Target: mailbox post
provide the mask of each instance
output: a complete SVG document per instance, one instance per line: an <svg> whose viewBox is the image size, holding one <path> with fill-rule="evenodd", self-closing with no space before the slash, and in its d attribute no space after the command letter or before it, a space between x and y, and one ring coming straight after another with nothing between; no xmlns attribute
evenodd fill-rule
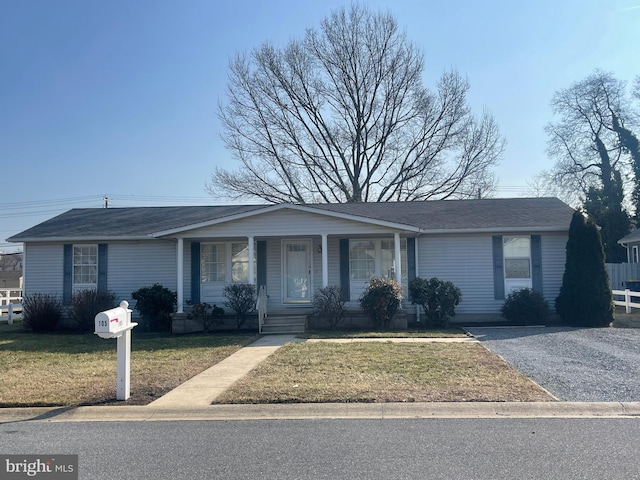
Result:
<svg viewBox="0 0 640 480"><path fill-rule="evenodd" d="M118 307L98 313L95 318L95 333L102 338L108 339L113 338L117 338L117 400L127 400L130 396L130 368L131 346L131 330L139 324L131 321L131 316L132 310L128 309L129 303L123 300Z"/></svg>

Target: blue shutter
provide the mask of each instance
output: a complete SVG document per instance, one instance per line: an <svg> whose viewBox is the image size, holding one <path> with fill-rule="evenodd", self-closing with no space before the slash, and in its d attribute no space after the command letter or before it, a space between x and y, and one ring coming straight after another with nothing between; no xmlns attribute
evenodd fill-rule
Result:
<svg viewBox="0 0 640 480"><path fill-rule="evenodd" d="M504 269L503 264L503 240L502 236L493 236L492 240L493 244L493 262L494 298L497 299L505 299L505 294Z"/></svg>
<svg viewBox="0 0 640 480"><path fill-rule="evenodd" d="M72 262L73 248L72 244L63 244L63 281L62 300L64 305L68 305L71 303L72 287L72 273L73 267Z"/></svg>
<svg viewBox="0 0 640 480"><path fill-rule="evenodd" d="M349 239L340 239L339 242L340 271L340 284L343 301L350 301L350 287L349 264Z"/></svg>
<svg viewBox="0 0 640 480"><path fill-rule="evenodd" d="M201 279L200 264L200 242L192 242L191 245L191 303L196 304L200 303L200 293Z"/></svg>
<svg viewBox="0 0 640 480"><path fill-rule="evenodd" d="M532 289L540 293L543 293L542 266L541 237L540 235L531 235L531 252L532 274Z"/></svg>
<svg viewBox="0 0 640 480"><path fill-rule="evenodd" d="M407 267L408 269L407 274L409 283L416 278L416 258L415 243L416 239L412 237L407 238ZM409 301L411 296L409 293Z"/></svg>
<svg viewBox="0 0 640 480"><path fill-rule="evenodd" d="M256 263L256 276L258 291L261 286L266 286L267 282L267 241L257 241L256 250L256 256L257 254Z"/></svg>
<svg viewBox="0 0 640 480"><path fill-rule="evenodd" d="M98 244L98 266L97 289L98 292L107 292L107 271L108 249L108 244Z"/></svg>

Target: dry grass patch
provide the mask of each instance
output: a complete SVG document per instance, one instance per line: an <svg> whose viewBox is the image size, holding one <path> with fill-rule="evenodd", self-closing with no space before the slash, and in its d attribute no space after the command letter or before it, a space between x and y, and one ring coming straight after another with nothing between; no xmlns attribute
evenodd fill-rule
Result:
<svg viewBox="0 0 640 480"><path fill-rule="evenodd" d="M315 343L287 344L218 398L215 403L296 403L319 402L400 402L485 401L553 401L545 391L479 344L440 344L431 343L409 344L385 343L351 343L347 344Z"/></svg>
<svg viewBox="0 0 640 480"><path fill-rule="evenodd" d="M0 406L50 406L100 404L116 402L116 341L101 339L94 335L37 334L21 332L16 327L0 326L0 361L3 371L0 381ZM190 378L222 360L259 337L252 334L223 334L176 336L139 333L134 332L132 338L131 380L131 399L117 404L147 404Z"/></svg>
<svg viewBox="0 0 640 480"><path fill-rule="evenodd" d="M469 337L464 331L458 328L442 328L444 329L420 330L394 331L385 331L353 330L342 329L330 330L311 330L303 334L297 335L301 338L314 339L359 338L446 338Z"/></svg>

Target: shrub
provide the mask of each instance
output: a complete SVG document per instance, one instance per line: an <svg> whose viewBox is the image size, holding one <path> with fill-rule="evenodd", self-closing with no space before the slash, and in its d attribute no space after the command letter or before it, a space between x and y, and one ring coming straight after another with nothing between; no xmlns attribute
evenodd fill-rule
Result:
<svg viewBox="0 0 640 480"><path fill-rule="evenodd" d="M98 291L94 289L87 289L77 292L71 296L71 316L74 321L74 329L81 332L93 332L95 328L95 316L99 313L117 306L115 293L108 291Z"/></svg>
<svg viewBox="0 0 640 480"><path fill-rule="evenodd" d="M549 315L550 311L548 303L544 298L542 294L531 289L525 288L509 294L501 308L501 313L508 321L517 324L528 325L539 323L545 323Z"/></svg>
<svg viewBox="0 0 640 480"><path fill-rule="evenodd" d="M236 315L236 323L239 330L244 323L251 312L255 311L256 303L256 287L252 284L239 284L229 284L224 287L223 294L227 299L225 306L233 310Z"/></svg>
<svg viewBox="0 0 640 480"><path fill-rule="evenodd" d="M324 322L328 326L333 329L337 328L344 318L345 310L345 302L342 298L341 289L339 286L329 286L319 289L314 296L314 314Z"/></svg>
<svg viewBox="0 0 640 480"><path fill-rule="evenodd" d="M34 332L46 332L54 330L62 318L62 302L54 295L35 293L30 295L25 296L22 303L23 307L23 324Z"/></svg>
<svg viewBox="0 0 640 480"><path fill-rule="evenodd" d="M147 323L150 330L156 332L166 332L170 331L171 323L171 316L177 303L177 294L157 283L149 287L144 287L132 293L132 297L136 302L135 308Z"/></svg>
<svg viewBox="0 0 640 480"><path fill-rule="evenodd" d="M189 319L193 319L202 324L204 333L209 332L213 326L221 325L223 322L222 318L224 314L224 309L204 302L193 305L191 310L187 315Z"/></svg>
<svg viewBox="0 0 640 480"><path fill-rule="evenodd" d="M613 300L606 268L604 252L601 237L597 227L592 220L585 218L581 212L576 211L572 218L566 248L566 264L559 296L555 299L555 309L564 321L575 326L600 327L608 326L613 320Z"/></svg>
<svg viewBox="0 0 640 480"><path fill-rule="evenodd" d="M412 298L412 303L422 306L426 317L425 326L430 327L448 327L449 319L455 315L455 308L460 302L462 295L460 290L454 283L436 278L426 280L418 277L410 281L409 286L409 291Z"/></svg>
<svg viewBox="0 0 640 480"><path fill-rule="evenodd" d="M374 328L388 329L392 324L393 318L401 306L402 296L402 289L399 283L391 278L372 278L367 287L360 296L359 301L361 309L365 311L371 319Z"/></svg>

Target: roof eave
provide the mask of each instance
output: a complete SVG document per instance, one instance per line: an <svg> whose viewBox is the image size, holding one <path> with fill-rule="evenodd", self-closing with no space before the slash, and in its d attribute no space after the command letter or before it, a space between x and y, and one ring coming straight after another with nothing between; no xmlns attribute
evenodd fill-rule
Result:
<svg viewBox="0 0 640 480"><path fill-rule="evenodd" d="M88 237L72 236L74 237L48 237L44 238L34 237L12 237L6 241L13 243L56 242L93 242L116 241L136 241L153 239L149 235L143 236L138 235L132 236L123 235L125 236L113 236L105 237L101 236L99 237L94 236Z"/></svg>
<svg viewBox="0 0 640 480"><path fill-rule="evenodd" d="M523 226L521 227L497 227L493 228L489 227L485 228L444 229L422 229L420 233L423 234L427 234L474 233L523 233L539 232L543 233L562 232L568 232L568 226L549 226L545 227L529 226Z"/></svg>

